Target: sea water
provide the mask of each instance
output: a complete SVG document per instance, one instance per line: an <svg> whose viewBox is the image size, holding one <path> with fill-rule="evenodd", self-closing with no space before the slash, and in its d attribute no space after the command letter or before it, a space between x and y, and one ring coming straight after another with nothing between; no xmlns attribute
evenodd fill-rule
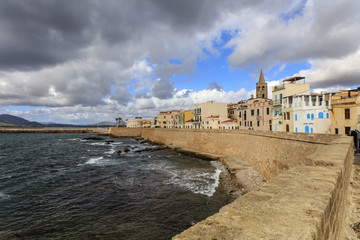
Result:
<svg viewBox="0 0 360 240"><path fill-rule="evenodd" d="M0 134L0 239L168 239L218 211L220 207L228 203L229 197L224 193L219 177L222 167L219 163L206 161L167 149L160 150L155 146L130 138L122 138L114 139L109 137L91 138L85 134L52 134Z"/></svg>

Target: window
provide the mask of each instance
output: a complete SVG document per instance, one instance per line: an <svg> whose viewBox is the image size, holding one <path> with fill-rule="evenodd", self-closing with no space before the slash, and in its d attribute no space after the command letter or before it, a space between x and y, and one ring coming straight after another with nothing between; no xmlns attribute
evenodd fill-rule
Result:
<svg viewBox="0 0 360 240"><path fill-rule="evenodd" d="M311 114L311 120L314 120L314 114Z"/></svg>
<svg viewBox="0 0 360 240"><path fill-rule="evenodd" d="M313 128L311 128L311 133L313 133Z"/></svg>
<svg viewBox="0 0 360 240"><path fill-rule="evenodd" d="M326 118L329 118L329 113L326 113Z"/></svg>
<svg viewBox="0 0 360 240"><path fill-rule="evenodd" d="M241 127L242 124L240 120L239 124Z"/></svg>
<svg viewBox="0 0 360 240"><path fill-rule="evenodd" d="M298 132L298 128L295 128L295 132Z"/></svg>
<svg viewBox="0 0 360 240"><path fill-rule="evenodd" d="M218 121L218 124L220 124L220 121Z"/></svg>
<svg viewBox="0 0 360 240"><path fill-rule="evenodd" d="M287 120L290 120L290 112L287 112Z"/></svg>
<svg viewBox="0 0 360 240"><path fill-rule="evenodd" d="M339 128L335 128L335 134L339 134L338 129Z"/></svg>
<svg viewBox="0 0 360 240"><path fill-rule="evenodd" d="M274 116L278 115L277 114L277 110L275 108L274 112Z"/></svg>
<svg viewBox="0 0 360 240"><path fill-rule="evenodd" d="M260 115L260 111L261 110L257 109L257 115Z"/></svg>
<svg viewBox="0 0 360 240"><path fill-rule="evenodd" d="M346 135L350 135L350 132L351 128L349 127L345 127L345 133Z"/></svg>
<svg viewBox="0 0 360 240"><path fill-rule="evenodd" d="M252 127L252 121L250 121L250 127Z"/></svg>
<svg viewBox="0 0 360 240"><path fill-rule="evenodd" d="M244 123L245 127L246 125L246 120Z"/></svg>
<svg viewBox="0 0 360 240"><path fill-rule="evenodd" d="M267 115L271 114L270 113L270 108L268 106L267 111Z"/></svg>
<svg viewBox="0 0 360 240"><path fill-rule="evenodd" d="M257 125L259 128L260 125L260 121L257 121Z"/></svg>
<svg viewBox="0 0 360 240"><path fill-rule="evenodd" d="M320 119L324 118L323 113L324 112L319 112L318 115L319 120Z"/></svg>
<svg viewBox="0 0 360 240"><path fill-rule="evenodd" d="M280 94L280 101L279 99L280 103L281 105L282 103L283 94Z"/></svg>
<svg viewBox="0 0 360 240"><path fill-rule="evenodd" d="M278 129L278 125L276 123L274 128L276 128L273 130L277 131Z"/></svg>
<svg viewBox="0 0 360 240"><path fill-rule="evenodd" d="M251 110L251 116L254 116L254 110Z"/></svg>
<svg viewBox="0 0 360 240"><path fill-rule="evenodd" d="M307 119L310 119L310 114L308 112L307 116Z"/></svg>
<svg viewBox="0 0 360 240"><path fill-rule="evenodd" d="M239 113L239 118L241 118L241 110Z"/></svg>
<svg viewBox="0 0 360 240"><path fill-rule="evenodd" d="M275 95L275 104L277 104L277 95Z"/></svg>
<svg viewBox="0 0 360 240"><path fill-rule="evenodd" d="M295 114L295 121L297 121L297 114Z"/></svg>
<svg viewBox="0 0 360 240"><path fill-rule="evenodd" d="M345 119L350 119L350 109L345 109Z"/></svg>
<svg viewBox="0 0 360 240"><path fill-rule="evenodd" d="M244 120L246 120L246 111L244 111Z"/></svg>
<svg viewBox="0 0 360 240"><path fill-rule="evenodd" d="M262 88L263 92L265 88L264 89L264 85Z"/></svg>
<svg viewBox="0 0 360 240"><path fill-rule="evenodd" d="M305 133L309 133L309 126L305 126Z"/></svg>
<svg viewBox="0 0 360 240"><path fill-rule="evenodd" d="M282 109L279 109L279 115L282 115Z"/></svg>
<svg viewBox="0 0 360 240"><path fill-rule="evenodd" d="M286 120L286 113L284 113L284 117L283 115L284 120Z"/></svg>

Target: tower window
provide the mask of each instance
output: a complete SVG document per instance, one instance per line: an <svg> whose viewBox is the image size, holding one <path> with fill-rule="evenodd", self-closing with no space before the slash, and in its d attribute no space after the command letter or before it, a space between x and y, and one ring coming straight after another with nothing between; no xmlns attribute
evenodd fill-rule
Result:
<svg viewBox="0 0 360 240"><path fill-rule="evenodd" d="M350 109L345 109L345 119L350 119Z"/></svg>

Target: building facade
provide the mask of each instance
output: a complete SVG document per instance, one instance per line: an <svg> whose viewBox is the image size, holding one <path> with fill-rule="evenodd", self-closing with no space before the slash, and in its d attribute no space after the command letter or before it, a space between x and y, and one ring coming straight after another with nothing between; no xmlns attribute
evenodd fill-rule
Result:
<svg viewBox="0 0 360 240"><path fill-rule="evenodd" d="M141 128L142 126L142 117L135 117L135 119L131 120L127 120L126 123L126 127L129 128Z"/></svg>
<svg viewBox="0 0 360 240"><path fill-rule="evenodd" d="M205 103L197 104L194 105L194 127L198 129L201 128L205 128L204 121L206 117L214 116L218 116L222 119L226 119L228 114L227 108L227 104L225 103L217 103L213 100L214 101L209 101Z"/></svg>
<svg viewBox="0 0 360 240"><path fill-rule="evenodd" d="M182 120L181 125L182 123L182 128L186 128L185 124L190 120L193 120L194 118L194 112L193 110L190 110L182 112Z"/></svg>
<svg viewBox="0 0 360 240"><path fill-rule="evenodd" d="M237 112L238 116L238 121L239 129L260 130L264 130L271 131L272 123L272 100L268 99L256 98L252 98L254 99L250 99L245 103L239 103Z"/></svg>
<svg viewBox="0 0 360 240"><path fill-rule="evenodd" d="M320 94L298 95L289 96L284 98L283 123L285 126L285 131L289 130L291 132L316 133L330 133L331 120L330 119L330 114L331 94L328 93L324 94Z"/></svg>
<svg viewBox="0 0 360 240"><path fill-rule="evenodd" d="M279 86L274 86L272 90L273 115L272 118L272 131L291 131L290 120L293 118L291 109L285 109L285 110L289 116L288 124L284 124L284 120L283 111L285 107L283 104L283 99L290 96L297 95L306 94L310 94L310 85L305 83L305 77L293 77L283 81L283 84ZM299 83L300 79L304 81L303 83ZM286 115L286 119L288 119L287 117Z"/></svg>
<svg viewBox="0 0 360 240"><path fill-rule="evenodd" d="M360 130L360 88L352 90L339 90L336 94L332 96L331 103L331 133L336 134L344 134L349 135L351 130Z"/></svg>
<svg viewBox="0 0 360 240"><path fill-rule="evenodd" d="M261 71L258 83L256 85L256 98L251 97L247 102L240 101L237 105L237 110L236 112L239 129L260 130L264 130L271 131L272 121L272 100L267 98L268 94L267 93L267 83L265 82L262 70Z"/></svg>

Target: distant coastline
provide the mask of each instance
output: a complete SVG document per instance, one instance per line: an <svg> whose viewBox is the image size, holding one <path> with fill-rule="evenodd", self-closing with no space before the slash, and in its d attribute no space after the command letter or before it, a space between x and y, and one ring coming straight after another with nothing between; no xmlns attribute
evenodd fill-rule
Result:
<svg viewBox="0 0 360 240"><path fill-rule="evenodd" d="M108 128L78 128L74 127L70 128L46 128L40 127L42 128L36 127L8 127L4 128L0 128L0 133L81 133L102 134L106 135L110 134Z"/></svg>

